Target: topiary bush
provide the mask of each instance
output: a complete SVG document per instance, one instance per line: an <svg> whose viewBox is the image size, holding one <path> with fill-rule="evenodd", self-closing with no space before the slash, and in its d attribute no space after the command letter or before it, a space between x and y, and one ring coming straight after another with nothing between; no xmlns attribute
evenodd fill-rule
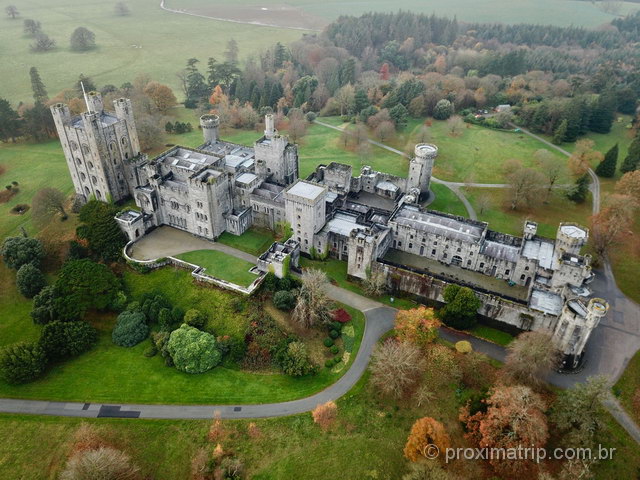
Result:
<svg viewBox="0 0 640 480"><path fill-rule="evenodd" d="M331 330L329 333L329 336L333 339L335 340L336 339L340 336L340 334L339 332L335 330Z"/></svg>
<svg viewBox="0 0 640 480"><path fill-rule="evenodd" d="M132 347L146 339L149 333L149 328L146 323L145 315L141 312L137 311L126 311L118 315L112 335L113 342L117 345L125 347Z"/></svg>
<svg viewBox="0 0 640 480"><path fill-rule="evenodd" d="M34 380L40 376L44 371L47 361L45 353L41 347L36 343L19 342L3 347L0 351L0 375L8 384L17 384L26 383Z"/></svg>
<svg viewBox="0 0 640 480"><path fill-rule="evenodd" d="M57 360L69 357L77 356L89 350L97 341L97 330L87 323L82 321L74 322L67 322L55 321L45 325L42 330L39 343L49 360Z"/></svg>
<svg viewBox="0 0 640 480"><path fill-rule="evenodd" d="M46 285L46 280L44 275L37 267L30 263L28 263L21 266L18 271L16 277L16 285L20 293L27 298L32 298L38 294Z"/></svg>
<svg viewBox="0 0 640 480"><path fill-rule="evenodd" d="M334 343L333 339L329 338L325 338L323 342L324 346L328 348L334 345Z"/></svg>
<svg viewBox="0 0 640 480"><path fill-rule="evenodd" d="M273 297L273 302L276 307L277 308L284 311L291 311L295 307L296 303L296 297L291 291L282 290L275 293Z"/></svg>
<svg viewBox="0 0 640 480"><path fill-rule="evenodd" d="M5 264L10 268L17 270L25 264L32 264L36 267L40 267L41 262L44 256L44 250L42 244L38 239L25 237L9 237L5 239L0 250Z"/></svg>
<svg viewBox="0 0 640 480"><path fill-rule="evenodd" d="M472 344L468 341L463 340L455 343L455 348L458 352L463 353L469 353L473 351Z"/></svg>
<svg viewBox="0 0 640 480"><path fill-rule="evenodd" d="M334 344L334 345L330 347L330 352L335 355L339 353L340 350L338 346Z"/></svg>
<svg viewBox="0 0 640 480"><path fill-rule="evenodd" d="M34 297L33 308L30 314L34 323L39 324L45 324L54 320L57 316L55 308L55 300L57 297L57 293L54 286L46 286Z"/></svg>
<svg viewBox="0 0 640 480"><path fill-rule="evenodd" d="M185 324L173 331L170 336L167 345L167 349L172 358L177 369L186 373L203 373L215 367L220 363L222 355L216 345L216 340L212 335Z"/></svg>

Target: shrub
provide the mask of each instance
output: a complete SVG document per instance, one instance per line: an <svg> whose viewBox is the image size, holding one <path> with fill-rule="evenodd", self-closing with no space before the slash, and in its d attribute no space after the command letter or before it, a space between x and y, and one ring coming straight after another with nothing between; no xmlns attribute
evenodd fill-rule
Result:
<svg viewBox="0 0 640 480"><path fill-rule="evenodd" d="M325 367L328 368L332 368L334 365L334 363L333 359L329 359L325 361Z"/></svg>
<svg viewBox="0 0 640 480"><path fill-rule="evenodd" d="M314 423L318 424L323 431L329 430L334 423L337 417L337 406L332 400L324 404L320 404L312 411L312 415Z"/></svg>
<svg viewBox="0 0 640 480"><path fill-rule="evenodd" d="M170 367L174 367L174 364L170 354L167 348L167 344L170 336L170 332L156 332L152 334L152 341L158 351L164 359L166 365Z"/></svg>
<svg viewBox="0 0 640 480"><path fill-rule="evenodd" d="M222 356L220 352L217 348L215 338L210 334L184 324L181 327L171 333L167 346L169 352L177 369L186 373L203 373L213 368L219 364Z"/></svg>
<svg viewBox="0 0 640 480"><path fill-rule="evenodd" d="M341 332L344 326L344 324L339 322L333 321L335 322L331 322L328 326L329 330L335 330L339 332Z"/></svg>
<svg viewBox="0 0 640 480"><path fill-rule="evenodd" d="M44 371L46 364L46 356L42 348L36 343L20 342L3 347L0 351L0 374L5 381L10 384L17 384L26 383L39 377Z"/></svg>
<svg viewBox="0 0 640 480"><path fill-rule="evenodd" d="M205 325L206 321L206 317L199 310L195 309L190 309L185 313L183 322L190 326L198 329L202 329Z"/></svg>
<svg viewBox="0 0 640 480"><path fill-rule="evenodd" d="M116 294L109 308L116 312L121 312L125 310L127 306L128 299L126 295L123 291L116 292Z"/></svg>
<svg viewBox="0 0 640 480"><path fill-rule="evenodd" d="M160 311L163 309L173 309L170 303L163 295L156 293L149 293L143 295L140 300L140 307L149 323L155 323L159 322ZM176 319L176 322L181 320L183 319Z"/></svg>
<svg viewBox="0 0 640 480"><path fill-rule="evenodd" d="M336 345L334 345L330 347L330 352L335 355L336 354L338 354L340 350L338 346Z"/></svg>
<svg viewBox="0 0 640 480"><path fill-rule="evenodd" d="M134 312L126 311L118 315L112 335L113 342L117 345L125 347L132 347L143 341L149 335L149 328L146 323L144 314L140 312Z"/></svg>
<svg viewBox="0 0 640 480"><path fill-rule="evenodd" d="M60 480L134 480L138 475L139 469L131 463L130 457L123 452L107 446L94 449L84 450L80 451L71 457L60 476Z"/></svg>
<svg viewBox="0 0 640 480"><path fill-rule="evenodd" d="M338 338L340 335L340 333L339 332L335 330L331 330L329 333L330 338L334 339L334 340Z"/></svg>
<svg viewBox="0 0 640 480"><path fill-rule="evenodd" d="M56 290L54 286L46 286L34 297L33 308L30 314L34 323L39 324L45 324L51 321L53 321L56 316L54 301L57 295Z"/></svg>
<svg viewBox="0 0 640 480"><path fill-rule="evenodd" d="M29 263L39 267L44 255L44 250L41 242L37 239L24 237L9 237L5 239L0 250L5 264L10 268L17 270L24 265Z"/></svg>
<svg viewBox="0 0 640 480"><path fill-rule="evenodd" d="M463 340L464 341L459 341L455 343L455 347L458 352L463 353L469 353L473 351L473 349L471 343Z"/></svg>
<svg viewBox="0 0 640 480"><path fill-rule="evenodd" d="M291 291L282 290L278 291L274 294L273 301L274 305L279 309L285 311L291 311L295 307L296 301L296 297Z"/></svg>
<svg viewBox="0 0 640 480"><path fill-rule="evenodd" d="M97 342L97 332L92 326L87 323L82 321L76 322L65 322L55 321L45 325L42 330L39 343L49 360L56 360L68 357L73 357L81 354L89 350Z"/></svg>
<svg viewBox="0 0 640 480"><path fill-rule="evenodd" d="M332 312L333 320L340 323L346 323L350 321L351 319L351 315L345 310L341 308L337 309Z"/></svg>
<svg viewBox="0 0 640 480"><path fill-rule="evenodd" d="M324 346L328 348L334 345L334 343L333 339L326 337L323 342Z"/></svg>
<svg viewBox="0 0 640 480"><path fill-rule="evenodd" d="M444 298L446 305L438 311L438 315L444 324L457 329L469 329L476 325L477 321L477 310L481 307L482 303L480 300L470 288L453 284L449 284L444 291Z"/></svg>
<svg viewBox="0 0 640 480"><path fill-rule="evenodd" d="M28 298L32 298L40 292L46 285L46 281L42 272L35 266L32 263L28 263L21 266L18 271L16 277L16 284L19 291L22 295Z"/></svg>
<svg viewBox="0 0 640 480"><path fill-rule="evenodd" d="M284 373L295 377L302 376L315 372L316 367L310 360L307 351L306 345L302 342L292 342L289 343L281 365Z"/></svg>

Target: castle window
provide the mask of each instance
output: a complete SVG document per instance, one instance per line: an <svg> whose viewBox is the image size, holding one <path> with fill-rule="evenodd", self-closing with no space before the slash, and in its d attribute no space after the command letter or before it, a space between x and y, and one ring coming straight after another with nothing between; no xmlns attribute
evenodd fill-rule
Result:
<svg viewBox="0 0 640 480"><path fill-rule="evenodd" d="M76 158L76 162L78 165L82 165L82 160L81 162L80 158Z"/></svg>
<svg viewBox="0 0 640 480"><path fill-rule="evenodd" d="M114 152L115 150L115 143L113 142L112 141L109 145L109 150L110 148L111 152Z"/></svg>
<svg viewBox="0 0 640 480"><path fill-rule="evenodd" d="M96 185L97 183L97 178L94 176L92 176L91 179L93 184Z"/></svg>
<svg viewBox="0 0 640 480"><path fill-rule="evenodd" d="M444 257L446 259L448 256L447 252L446 254L445 252L443 255L443 259Z"/></svg>
<svg viewBox="0 0 640 480"><path fill-rule="evenodd" d="M100 191L101 190L96 190L96 195L98 199L102 199L102 195Z"/></svg>
<svg viewBox="0 0 640 480"><path fill-rule="evenodd" d="M471 264L471 260L468 260L467 262L467 266L470 266Z"/></svg>
<svg viewBox="0 0 640 480"><path fill-rule="evenodd" d="M508 269L505 270L505 275L509 275L510 274L510 270Z"/></svg>
<svg viewBox="0 0 640 480"><path fill-rule="evenodd" d="M88 187L86 185L84 188L86 196L87 195L91 194L90 193L90 191Z"/></svg>
<svg viewBox="0 0 640 480"><path fill-rule="evenodd" d="M461 247L457 248L457 252L461 252L461 248L459 248Z"/></svg>
<svg viewBox="0 0 640 480"><path fill-rule="evenodd" d="M126 146L126 137L122 137L121 140L121 144L124 146Z"/></svg>
<svg viewBox="0 0 640 480"><path fill-rule="evenodd" d="M525 270L524 268L525 271L529 271L529 266L525 266Z"/></svg>
<svg viewBox="0 0 640 480"><path fill-rule="evenodd" d="M525 274L522 274L520 278L522 280L526 279L525 278Z"/></svg>
<svg viewBox="0 0 640 480"><path fill-rule="evenodd" d="M485 266L484 262L481 262L479 266L480 268L484 268L484 264Z"/></svg>
<svg viewBox="0 0 640 480"><path fill-rule="evenodd" d="M434 248L431 253L434 257L436 255L436 251Z"/></svg>
<svg viewBox="0 0 640 480"><path fill-rule="evenodd" d="M437 246L438 244L437 240L436 242L435 240L433 243L434 246Z"/></svg>
<svg viewBox="0 0 640 480"><path fill-rule="evenodd" d="M71 140L70 145L72 150L74 151L78 149L78 144L76 142L72 141Z"/></svg>
<svg viewBox="0 0 640 480"><path fill-rule="evenodd" d="M402 242L400 241L398 241L398 247L401 247L402 246Z"/></svg>
<svg viewBox="0 0 640 480"><path fill-rule="evenodd" d="M89 166L92 170L94 168L94 164L91 162L89 162Z"/></svg>
<svg viewBox="0 0 640 480"><path fill-rule="evenodd" d="M113 164L116 165L117 165L117 160L115 157L113 160Z"/></svg>
<svg viewBox="0 0 640 480"><path fill-rule="evenodd" d="M411 243L409 243L409 249L412 249L413 248L413 244Z"/></svg>
<svg viewBox="0 0 640 480"><path fill-rule="evenodd" d="M85 154L89 154L90 153L90 149L89 149L88 145L84 144L82 146L82 150Z"/></svg>
<svg viewBox="0 0 640 480"><path fill-rule="evenodd" d="M86 175L82 172L80 172L80 176L83 182L84 181L86 180Z"/></svg>

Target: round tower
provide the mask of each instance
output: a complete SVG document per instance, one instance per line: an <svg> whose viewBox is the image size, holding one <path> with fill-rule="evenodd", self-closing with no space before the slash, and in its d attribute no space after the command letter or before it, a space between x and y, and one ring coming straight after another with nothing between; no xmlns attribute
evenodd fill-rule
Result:
<svg viewBox="0 0 640 480"><path fill-rule="evenodd" d="M560 259L564 253L579 255L581 248L588 242L588 230L582 226L572 223L560 223L557 233L554 253L557 259Z"/></svg>
<svg viewBox="0 0 640 480"><path fill-rule="evenodd" d="M277 133L276 129L275 128L275 119L273 114L270 113L265 115L265 129L264 134L266 138L270 139L274 137Z"/></svg>
<svg viewBox="0 0 640 480"><path fill-rule="evenodd" d="M434 161L438 154L438 147L432 144L423 143L416 145L414 150L415 156L410 162L410 168L407 186L407 190L414 188L418 188L423 196L428 194Z"/></svg>
<svg viewBox="0 0 640 480"><path fill-rule="evenodd" d="M205 143L216 143L218 139L219 119L218 115L209 114L205 114L200 117L200 123L202 130Z"/></svg>
<svg viewBox="0 0 640 480"><path fill-rule="evenodd" d="M598 324L601 318L605 317L609 309L609 305L607 301L601 298L591 298L587 306L588 312L587 318L591 320L594 324L594 326Z"/></svg>

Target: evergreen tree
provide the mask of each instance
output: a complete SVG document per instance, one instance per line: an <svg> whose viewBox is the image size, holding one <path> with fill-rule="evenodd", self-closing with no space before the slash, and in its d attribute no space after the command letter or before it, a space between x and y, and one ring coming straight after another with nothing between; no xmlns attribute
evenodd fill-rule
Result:
<svg viewBox="0 0 640 480"><path fill-rule="evenodd" d="M599 133L610 133L615 116L616 100L612 94L607 92L600 95L593 105L589 122L589 129L594 132Z"/></svg>
<svg viewBox="0 0 640 480"><path fill-rule="evenodd" d="M36 67L31 67L30 72L31 85L34 99L37 102L45 103L49 99L47 91L45 86L42 80Z"/></svg>
<svg viewBox="0 0 640 480"><path fill-rule="evenodd" d="M553 133L553 138L552 140L554 144L559 145L564 142L567 134L568 123L566 119L563 119Z"/></svg>
<svg viewBox="0 0 640 480"><path fill-rule="evenodd" d="M188 108L196 108L198 104L207 102L209 96L210 90L205 80L205 78L199 71L197 67L198 60L196 58L192 58L187 61L186 76L186 97L185 106Z"/></svg>
<svg viewBox="0 0 640 480"><path fill-rule="evenodd" d="M408 110L406 108L403 104L399 103L398 105L389 110L389 114L398 130L402 129L406 127L409 114Z"/></svg>
<svg viewBox="0 0 640 480"><path fill-rule="evenodd" d="M16 111L12 109L11 104L6 100L0 97L0 141L5 142L11 139L15 144L16 138L20 136L22 132L23 122Z"/></svg>
<svg viewBox="0 0 640 480"><path fill-rule="evenodd" d="M590 179L588 174L585 174L578 178L574 186L567 194L567 198L572 201L576 203L583 203L586 199L589 188Z"/></svg>
<svg viewBox="0 0 640 480"><path fill-rule="evenodd" d="M91 200L80 209L79 219L81 224L77 229L77 234L79 238L87 240L92 253L106 261L115 261L120 258L122 249L126 243L126 239L123 233L119 227L114 217L118 210L117 206L96 200Z"/></svg>
<svg viewBox="0 0 640 480"><path fill-rule="evenodd" d="M287 60L288 56L287 52L284 46L279 42L277 42L274 48L274 69L278 69L282 68L285 61Z"/></svg>
<svg viewBox="0 0 640 480"><path fill-rule="evenodd" d="M640 166L640 134L634 138L629 148L628 153L623 162L620 169L622 173L626 173L637 170Z"/></svg>
<svg viewBox="0 0 640 480"><path fill-rule="evenodd" d="M96 85L90 77L83 75L85 74L80 74L75 86L78 93L81 96L83 93L82 85L87 93L92 91L96 91L97 89Z"/></svg>
<svg viewBox="0 0 640 480"><path fill-rule="evenodd" d="M37 141L40 141L46 138L55 136L55 126L50 109L40 102L36 102L32 108L25 111L23 115L24 121L24 132Z"/></svg>
<svg viewBox="0 0 640 480"><path fill-rule="evenodd" d="M596 168L595 173L599 176L608 178L612 178L615 174L617 164L619 148L617 143L605 154L604 158Z"/></svg>

